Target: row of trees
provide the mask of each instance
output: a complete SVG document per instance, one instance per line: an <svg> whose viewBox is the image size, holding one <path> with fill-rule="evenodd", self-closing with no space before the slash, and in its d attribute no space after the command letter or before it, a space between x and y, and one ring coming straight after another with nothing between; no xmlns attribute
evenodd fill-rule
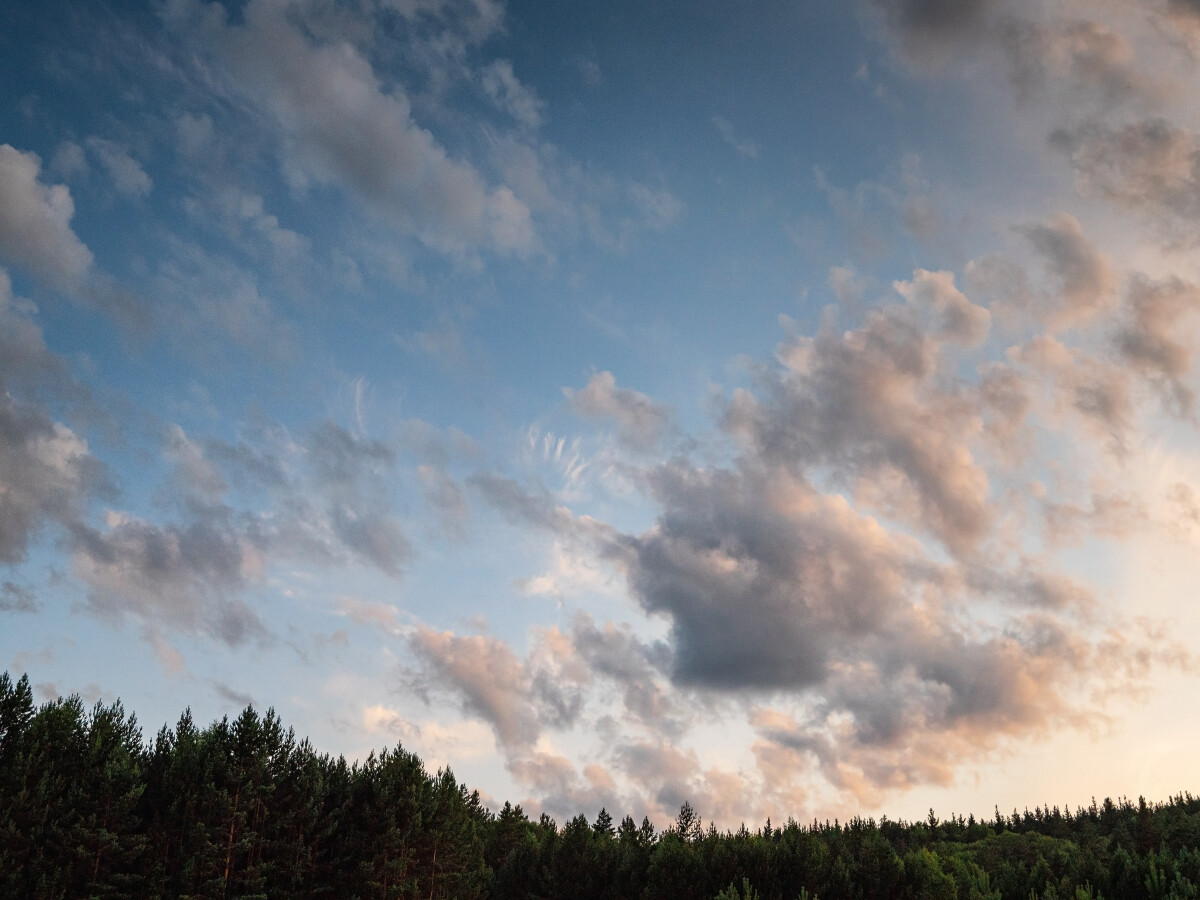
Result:
<svg viewBox="0 0 1200 900"><path fill-rule="evenodd" d="M591 822L581 814L560 827L545 815L535 822L509 803L494 815L447 770L429 774L416 756L397 747L353 764L313 750L268 710L197 727L188 713L146 743L135 719L117 703L86 710L77 696L35 706L27 677L16 681L0 675L0 896L31 898L277 898L510 898L790 900L877 898L1167 900L1200 896L1200 800L1186 793L1161 804L1106 802L1073 812L1047 808L980 821L958 817L914 823L854 820L718 832L685 803L676 821L659 833L647 819L615 821L604 809Z"/></svg>

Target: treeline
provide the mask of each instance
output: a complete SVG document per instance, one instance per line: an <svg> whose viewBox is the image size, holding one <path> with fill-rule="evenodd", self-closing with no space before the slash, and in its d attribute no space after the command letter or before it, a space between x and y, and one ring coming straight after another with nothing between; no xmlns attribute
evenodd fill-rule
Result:
<svg viewBox="0 0 1200 900"><path fill-rule="evenodd" d="M1040 808L982 821L958 817L913 823L859 819L718 832L685 803L676 821L659 833L647 819L614 821L606 810L559 825L544 815L535 822L509 803L495 815L447 770L429 774L416 756L398 747L354 764L317 752L268 710L197 727L188 713L146 743L136 720L117 703L86 709L77 696L35 706L27 677L16 681L0 675L0 897L41 898L506 898L738 900L855 900L859 899L1013 900L1161 900L1200 897L1200 799L1185 793L1161 804L1104 801L1084 809Z"/></svg>

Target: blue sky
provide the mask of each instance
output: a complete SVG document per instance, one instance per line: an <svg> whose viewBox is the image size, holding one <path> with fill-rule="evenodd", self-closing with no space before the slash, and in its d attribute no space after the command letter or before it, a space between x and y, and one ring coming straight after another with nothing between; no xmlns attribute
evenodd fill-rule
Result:
<svg viewBox="0 0 1200 900"><path fill-rule="evenodd" d="M321 749L354 757L398 741L499 800L562 817L607 808L668 818L685 798L723 827L772 818L973 810L1187 789L1194 666L1200 475L1195 395L1200 106L1194 97L1200 11L1192 1L863 0L855 3L560 4L490 0L170 0L140 5L13 3L0 14L0 566L0 662L31 677L40 697L122 698L152 732L189 705L201 720L270 705Z"/></svg>

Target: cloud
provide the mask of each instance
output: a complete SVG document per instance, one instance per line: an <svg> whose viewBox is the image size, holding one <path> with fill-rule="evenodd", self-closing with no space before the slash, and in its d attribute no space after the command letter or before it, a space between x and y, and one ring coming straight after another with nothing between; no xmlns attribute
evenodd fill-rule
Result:
<svg viewBox="0 0 1200 900"><path fill-rule="evenodd" d="M250 515L255 527L255 539L274 554L320 564L343 563L352 560L368 563L393 578L402 578L404 564L413 557L413 547L401 522L393 513L390 480L395 461L395 450L380 441L355 435L327 421L312 429L305 439L296 440L279 428L267 428L251 442L231 446L214 440L206 446L206 455L220 463L230 478L267 490L272 502L269 513Z"/></svg>
<svg viewBox="0 0 1200 900"><path fill-rule="evenodd" d="M549 752L536 752L510 763L509 769L518 783L535 792L535 796L522 801L522 806L529 811L540 809L565 821L579 815L581 810L618 809L629 808L629 803L619 795L611 771L595 763L584 765L581 772L567 756Z"/></svg>
<svg viewBox="0 0 1200 900"><path fill-rule="evenodd" d="M69 527L73 572L88 587L88 609L102 616L131 619L143 625L153 641L167 631L205 635L235 646L268 637L268 628L242 598L263 581L267 564L285 558L319 566L363 562L397 579L413 551L405 531L390 509L390 493L383 488L394 461L394 451L380 442L356 436L329 422L316 427L303 442L294 442L280 429L265 428L251 445L192 440L178 425L167 428L162 453L174 465L170 478L177 490L179 519L160 523L113 510L99 528L84 523L80 516L49 510ZM227 495L239 496L249 487L251 495L265 490L267 509L238 509L226 503ZM348 612L355 621L367 621L358 608ZM54 454L42 450L39 460L53 460Z"/></svg>
<svg viewBox="0 0 1200 900"><path fill-rule="evenodd" d="M24 560L29 542L48 521L68 527L75 526L85 513L89 500L107 484L106 469L89 452L87 443L63 424L53 421L42 408L19 402L7 393L0 395L0 563L14 564Z"/></svg>
<svg viewBox="0 0 1200 900"><path fill-rule="evenodd" d="M505 186L489 188L478 171L467 162L453 160L430 132L413 121L410 101L400 85L384 86L366 57L345 37L335 36L313 42L297 24L286 5L255 0L244 11L241 24L229 24L224 9L218 4L180 3L173 7L171 19L181 29L196 29L227 71L235 89L258 105L271 119L280 133L285 173L298 189L314 183L340 185L402 230L441 252L461 252L480 247L503 253L528 253L535 249L536 239L529 209Z"/></svg>
<svg viewBox="0 0 1200 900"><path fill-rule="evenodd" d="M86 441L65 424L56 421L42 401L87 407L87 391L76 383L63 360L47 348L40 328L32 317L37 312L35 306L13 295L7 271L0 269L0 562L15 564L24 559L29 543L49 521L68 528L82 519L92 498L108 493L110 486L106 467L91 454Z"/></svg>
<svg viewBox="0 0 1200 900"><path fill-rule="evenodd" d="M606 622L601 629L586 614L578 614L570 632L570 638L574 651L595 676L611 680L620 688L624 710L635 720L660 733L679 734L684 730L683 714L677 700L660 681L660 668L668 663L666 647L657 650L645 644L636 636L630 626Z"/></svg>
<svg viewBox="0 0 1200 900"><path fill-rule="evenodd" d="M1044 261L1046 273L1056 283L1058 290L1045 306L1036 310L1037 317L1057 330L1087 323L1110 306L1115 296L1116 277L1109 263L1086 238L1079 220L1068 214L1061 214L1045 224L1026 226L1018 229Z"/></svg>
<svg viewBox="0 0 1200 900"><path fill-rule="evenodd" d="M1141 212L1167 237L1177 243L1194 244L1200 236L1196 223L1200 218L1200 145L1195 134L1176 126L1165 118L1151 118L1119 127L1096 121L1071 128L1058 129L1051 136L1051 145L1066 154L1075 172L1075 184L1082 193L1106 198L1121 206Z"/></svg>
<svg viewBox="0 0 1200 900"><path fill-rule="evenodd" d="M93 152L107 172L117 192L127 197L136 199L148 196L153 186L152 180L142 167L140 163L131 156L126 149L114 142L97 137L90 137L87 142L88 148Z"/></svg>
<svg viewBox="0 0 1200 900"><path fill-rule="evenodd" d="M876 522L855 513L843 498L822 496L781 471L702 470L681 461L660 467L650 478L662 511L654 528L627 541L625 562L630 589L649 614L666 615L671 623L672 678L678 683L725 689L762 688L804 688L824 681L833 655L859 633L872 633L905 605L910 581L922 573L912 545L889 534Z"/></svg>
<svg viewBox="0 0 1200 900"><path fill-rule="evenodd" d="M338 599L339 613L353 623L362 626L374 627L389 635L408 635L409 629L401 623L402 615L398 608L388 603L360 600L353 597L343 596Z"/></svg>
<svg viewBox="0 0 1200 900"><path fill-rule="evenodd" d="M219 468L213 461L207 458L201 445L191 440L179 425L170 425L167 430L163 455L175 463L175 480L186 496L202 502L219 502L228 489L228 485Z"/></svg>
<svg viewBox="0 0 1200 900"><path fill-rule="evenodd" d="M278 217L266 210L264 200L260 195L245 191L233 185L224 184L204 192L203 196L184 200L184 206L190 213L210 216L229 239L244 248L250 242L257 243L270 253L294 261L310 247L308 240L296 232L281 225Z"/></svg>
<svg viewBox="0 0 1200 900"><path fill-rule="evenodd" d="M9 391L17 391L24 396L79 402L86 399L86 390L75 381L63 359L47 348L42 331L35 321L37 309L33 304L14 295L7 271L0 267L0 388Z"/></svg>
<svg viewBox="0 0 1200 900"><path fill-rule="evenodd" d="M568 643L553 629L542 634L529 661L521 660L505 642L486 635L459 636L449 632L436 632L419 625L409 643L425 666L424 674L413 683L422 691L449 689L461 699L464 712L482 718L493 727L499 747L512 759L521 759L531 752L545 726L562 727L572 725L579 714L582 701L576 682L585 674L567 657Z"/></svg>
<svg viewBox="0 0 1200 900"><path fill-rule="evenodd" d="M238 691L232 688L223 682L219 681L214 681L213 686L215 691L223 700L234 705L240 709L254 706L254 702L253 698L250 694Z"/></svg>
<svg viewBox="0 0 1200 900"><path fill-rule="evenodd" d="M90 169L83 148L78 144L72 141L64 141L56 150L50 165L50 170L59 177L66 179L87 174Z"/></svg>
<svg viewBox="0 0 1200 900"><path fill-rule="evenodd" d="M511 62L507 60L496 60L480 71L481 85L485 93L496 107L510 116L519 124L530 129L537 129L541 122L541 111L544 105L533 90L520 82L514 74Z"/></svg>
<svg viewBox="0 0 1200 900"><path fill-rule="evenodd" d="M1126 452L1130 431L1134 425L1134 406L1128 371L1102 357L1068 345L1049 335L1038 335L1022 346L1010 348L1009 356L1015 362L1028 367L1038 383L1051 389L1054 414L1070 413L1090 430L1092 436L1108 439L1110 449L1120 457Z"/></svg>
<svg viewBox="0 0 1200 900"><path fill-rule="evenodd" d="M41 161L35 154L22 152L7 144L0 144L0 260L26 268L48 284L67 293L79 293L93 265L93 255L69 227L75 207L66 185L45 185L39 179Z"/></svg>
<svg viewBox="0 0 1200 900"><path fill-rule="evenodd" d="M894 290L917 308L927 308L938 314L939 320L933 332L942 339L969 347L978 345L987 337L991 320L990 313L984 308L974 304L956 287L954 275L948 271L934 272L917 269L911 282L898 281L893 283Z"/></svg>
<svg viewBox="0 0 1200 900"><path fill-rule="evenodd" d="M1157 87L1137 70L1135 50L1124 35L1101 22L1067 18L1042 23L1031 21L1008 21L1000 32L1008 50L1018 88L1024 94L1053 89L1071 98L1077 106L1089 106L1106 111L1135 98L1151 99L1159 93Z"/></svg>
<svg viewBox="0 0 1200 900"><path fill-rule="evenodd" d="M33 591L7 580L0 584L0 612L19 612L32 613L40 611L42 606Z"/></svg>
<svg viewBox="0 0 1200 900"><path fill-rule="evenodd" d="M1183 416L1192 416L1195 403L1194 390L1183 381L1191 368L1193 342L1186 340L1195 336L1195 330L1184 331L1187 321L1200 307L1200 288L1174 277L1158 283L1140 276L1130 286L1127 303L1127 316L1118 329L1115 340L1117 349L1123 360L1145 375L1161 384L1174 410Z"/></svg>
<svg viewBox="0 0 1200 900"><path fill-rule="evenodd" d="M165 628L211 636L233 646L267 636L265 624L239 597L248 585L262 578L262 555L227 509L210 508L198 511L190 523L159 525L122 513L110 512L102 530L78 523L71 529L72 570L88 587L88 608L101 616L134 619L155 633Z"/></svg>
<svg viewBox="0 0 1200 900"><path fill-rule="evenodd" d="M436 515L442 530L445 534L457 540L465 540L470 517L470 508L465 495L458 483L444 471L434 466L426 464L419 466L418 473L422 486L426 503Z"/></svg>
<svg viewBox="0 0 1200 900"><path fill-rule="evenodd" d="M471 476L467 483L480 493L488 503L514 521L550 530L556 533L568 534L574 530L575 520L569 508L558 503L552 495L543 489L533 492L528 491L515 481L495 474L484 473Z"/></svg>
<svg viewBox="0 0 1200 900"><path fill-rule="evenodd" d="M869 8L875 11L887 32L898 41L908 61L921 68L934 67L944 62L951 52L970 42L984 32L990 10L1000 5L999 0L869 0Z"/></svg>
<svg viewBox="0 0 1200 900"><path fill-rule="evenodd" d="M605 371L593 375L583 389L576 391L565 387L563 392L574 411L583 417L594 420L614 420L619 440L628 447L641 451L650 451L656 448L668 429L670 422L670 413L666 408L656 404L644 394L628 389L618 388L611 372Z"/></svg>
<svg viewBox="0 0 1200 900"><path fill-rule="evenodd" d="M897 290L910 301L907 305L889 305L869 312L860 328L839 334L826 326L815 338L797 336L780 350L784 371L766 374L762 399L743 391L736 393L726 415L726 426L757 458L798 471L809 466L825 467L837 480L857 491L873 493L881 509L934 535L955 554L968 554L976 548L991 526L988 473L972 452L972 440L983 431L983 416L944 368L948 352L954 345L978 340L987 324L987 312L973 305L954 288L952 279L918 270L912 282L897 282ZM931 333L924 330L931 316L937 317Z"/></svg>
<svg viewBox="0 0 1200 900"><path fill-rule="evenodd" d="M741 155L749 159L757 159L759 152L758 145L753 141L740 137L736 132L732 123L720 116L714 115L710 120L724 141L732 147Z"/></svg>

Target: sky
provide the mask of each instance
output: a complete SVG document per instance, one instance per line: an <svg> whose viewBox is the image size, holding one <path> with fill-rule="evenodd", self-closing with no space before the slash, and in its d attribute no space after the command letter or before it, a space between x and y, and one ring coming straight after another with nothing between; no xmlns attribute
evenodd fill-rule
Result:
<svg viewBox="0 0 1200 900"><path fill-rule="evenodd" d="M399 743L499 803L565 819L602 808L668 823L684 800L721 828L787 819L944 815L1194 791L1200 615L1200 444L1195 357L1200 333L1200 4L1193 0L708 0L583 4L525 0L168 0L114 4L16 0L0 12L0 668L29 675L38 700L123 701L150 737L189 706L198 722L270 706L319 750L355 759Z"/></svg>

